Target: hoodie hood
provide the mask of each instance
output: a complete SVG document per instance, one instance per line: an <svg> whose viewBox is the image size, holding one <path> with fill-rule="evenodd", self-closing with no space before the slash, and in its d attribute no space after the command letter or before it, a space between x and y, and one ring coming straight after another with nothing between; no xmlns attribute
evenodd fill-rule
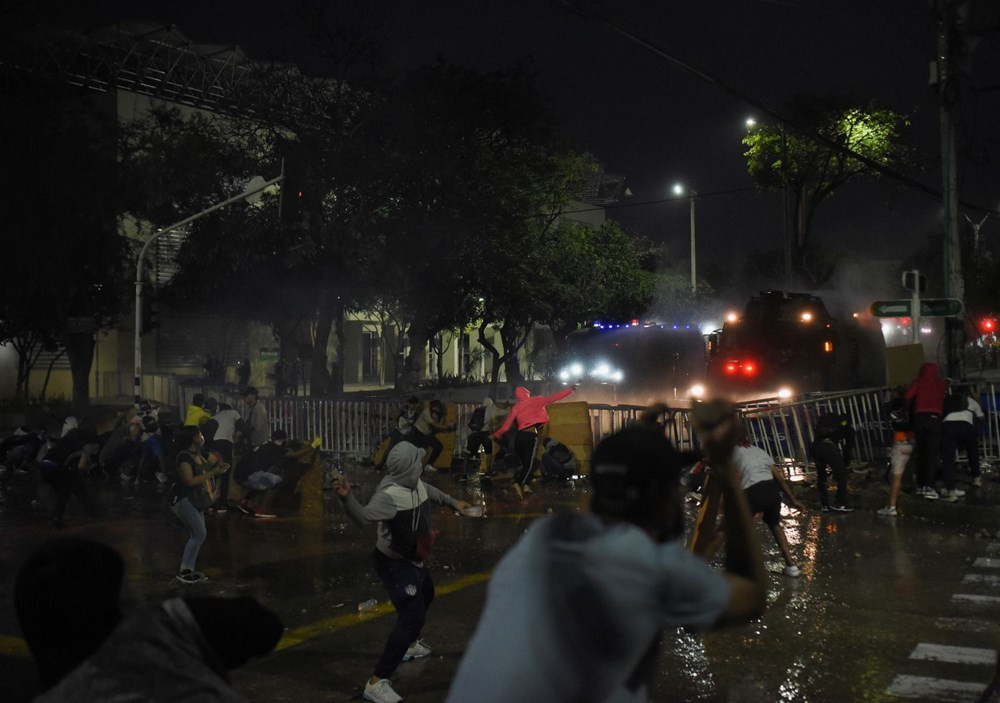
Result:
<svg viewBox="0 0 1000 703"><path fill-rule="evenodd" d="M515 389L515 397L519 400L525 400L531 396L530 390L522 386Z"/></svg>
<svg viewBox="0 0 1000 703"><path fill-rule="evenodd" d="M482 404L483 407L489 407L494 405L494 403L492 399L488 397L487 397L483 399Z"/></svg>
<svg viewBox="0 0 1000 703"><path fill-rule="evenodd" d="M918 374L918 378L923 379L931 379L936 380L940 378L939 373L939 368L937 364L932 362L926 362L921 365Z"/></svg>
<svg viewBox="0 0 1000 703"><path fill-rule="evenodd" d="M408 442L404 441L395 445L386 458L387 473L386 480L411 489L415 489L423 469L423 462L424 450Z"/></svg>

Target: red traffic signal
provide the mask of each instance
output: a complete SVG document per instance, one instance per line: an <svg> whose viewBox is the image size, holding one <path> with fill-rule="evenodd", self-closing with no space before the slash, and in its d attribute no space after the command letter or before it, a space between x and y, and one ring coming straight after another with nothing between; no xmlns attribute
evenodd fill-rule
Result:
<svg viewBox="0 0 1000 703"><path fill-rule="evenodd" d="M996 333L998 324L997 320L995 318L987 317L980 320L978 326L981 334L992 334Z"/></svg>

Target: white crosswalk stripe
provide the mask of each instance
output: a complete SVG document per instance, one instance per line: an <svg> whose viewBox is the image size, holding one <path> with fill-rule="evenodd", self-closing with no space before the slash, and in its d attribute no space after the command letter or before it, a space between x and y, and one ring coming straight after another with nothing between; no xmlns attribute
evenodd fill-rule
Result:
<svg viewBox="0 0 1000 703"><path fill-rule="evenodd" d="M989 574L967 574L963 577L962 584L982 584L992 586L1000 586L1000 576Z"/></svg>
<svg viewBox="0 0 1000 703"><path fill-rule="evenodd" d="M974 561L973 566L979 568L1000 568L1000 558L986 557L979 557Z"/></svg>
<svg viewBox="0 0 1000 703"><path fill-rule="evenodd" d="M1000 596L996 596L973 594L952 594L952 602L995 606L1000 604Z"/></svg>
<svg viewBox="0 0 1000 703"><path fill-rule="evenodd" d="M929 643L920 643L910 655L910 659L931 661L960 664L995 666L997 661L997 652L992 649L955 646Z"/></svg>
<svg viewBox="0 0 1000 703"><path fill-rule="evenodd" d="M885 692L891 695L904 698L933 700L942 703L962 703L976 701L985 689L985 684L971 682L905 675L897 675Z"/></svg>

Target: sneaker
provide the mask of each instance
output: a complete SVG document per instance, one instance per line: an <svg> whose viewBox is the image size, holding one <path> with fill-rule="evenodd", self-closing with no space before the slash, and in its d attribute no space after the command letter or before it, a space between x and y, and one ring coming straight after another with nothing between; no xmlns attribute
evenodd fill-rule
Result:
<svg viewBox="0 0 1000 703"><path fill-rule="evenodd" d="M207 579L203 574L187 569L179 571L175 578L179 582L185 584L192 584L207 580Z"/></svg>
<svg viewBox="0 0 1000 703"><path fill-rule="evenodd" d="M438 472L438 469L433 466L429 464L424 466L424 472L428 473L433 474Z"/></svg>
<svg viewBox="0 0 1000 703"><path fill-rule="evenodd" d="M226 514L228 509L226 505L222 504L215 506L214 511L217 514Z"/></svg>
<svg viewBox="0 0 1000 703"><path fill-rule="evenodd" d="M967 493L963 490L959 489L955 489L951 489L947 491L947 495L948 494L957 498L964 497Z"/></svg>
<svg viewBox="0 0 1000 703"><path fill-rule="evenodd" d="M981 487L982 485L982 480L980 476L977 476L972 479L972 483L971 485L975 487Z"/></svg>
<svg viewBox="0 0 1000 703"><path fill-rule="evenodd" d="M167 475L160 471L155 472L155 478L159 483L163 484L167 483L168 479Z"/></svg>
<svg viewBox="0 0 1000 703"><path fill-rule="evenodd" d="M801 572L798 566L794 565L786 565L783 571L784 575L791 577L798 577Z"/></svg>
<svg viewBox="0 0 1000 703"><path fill-rule="evenodd" d="M958 501L958 495L953 495L951 491L943 490L939 498L945 502L953 503Z"/></svg>
<svg viewBox="0 0 1000 703"><path fill-rule="evenodd" d="M846 513L853 512L854 508L850 508L845 505L833 505L835 506L830 506L830 510L836 512Z"/></svg>
<svg viewBox="0 0 1000 703"><path fill-rule="evenodd" d="M887 506L877 511L877 514L882 516L895 517L899 516L896 506Z"/></svg>
<svg viewBox="0 0 1000 703"><path fill-rule="evenodd" d="M366 682L363 695L363 698L374 703L399 703L403 699L393 689L388 679L383 678L374 683Z"/></svg>
<svg viewBox="0 0 1000 703"><path fill-rule="evenodd" d="M825 504L821 506L821 512L824 513L829 513L833 511L833 509L828 505Z"/></svg>
<svg viewBox="0 0 1000 703"><path fill-rule="evenodd" d="M266 512L255 512L251 513L253 517L257 518L266 519L275 518L278 516L272 513Z"/></svg>
<svg viewBox="0 0 1000 703"><path fill-rule="evenodd" d="M934 488L930 487L925 487L920 495L926 499L931 500L937 500L939 497L938 492Z"/></svg>
<svg viewBox="0 0 1000 703"><path fill-rule="evenodd" d="M408 661L429 656L432 651L424 642L422 639L418 639L409 647L403 657L403 661Z"/></svg>
<svg viewBox="0 0 1000 703"><path fill-rule="evenodd" d="M245 505L241 502L237 503L233 503L232 506L233 508L244 515L254 515L254 511Z"/></svg>

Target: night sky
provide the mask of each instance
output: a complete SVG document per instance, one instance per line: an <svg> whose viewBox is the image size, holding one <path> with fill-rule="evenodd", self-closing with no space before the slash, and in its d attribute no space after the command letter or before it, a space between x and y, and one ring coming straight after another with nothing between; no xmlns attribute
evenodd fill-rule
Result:
<svg viewBox="0 0 1000 703"><path fill-rule="evenodd" d="M644 204L670 198L670 185L679 180L698 190L699 258L724 266L745 255L745 246L780 247L781 196L754 192L746 170L741 141L746 117L768 118L744 100L694 77L626 37L547 0L430 0L422 2L384 2L386 67L397 74L442 55L448 60L487 70L523 63L539 73L541 85L579 147L596 155L609 173L624 174L634 196L609 214L634 232L665 243L680 258L687 258L688 214L686 199ZM923 171L910 173L934 189L940 189L938 110L928 76L936 38L926 0L693 0L654 3L631 0L578 1L577 5L593 8L622 29L636 32L668 53L777 112L795 92L879 100L913 119L908 134L923 162ZM86 28L126 19L173 23L191 40L211 44L239 44L252 58L277 58L308 65L313 60L295 17L297 2L105 2L31 3L49 22ZM874 259L903 259L941 227L941 203L890 179L850 184L821 206L815 222L815 238ZM1000 200L1000 2L972 0L972 23L991 27L971 53L959 130L961 198L968 202L997 210ZM999 216L983 225L983 237L1000 240ZM965 209L977 222L985 212Z"/></svg>

